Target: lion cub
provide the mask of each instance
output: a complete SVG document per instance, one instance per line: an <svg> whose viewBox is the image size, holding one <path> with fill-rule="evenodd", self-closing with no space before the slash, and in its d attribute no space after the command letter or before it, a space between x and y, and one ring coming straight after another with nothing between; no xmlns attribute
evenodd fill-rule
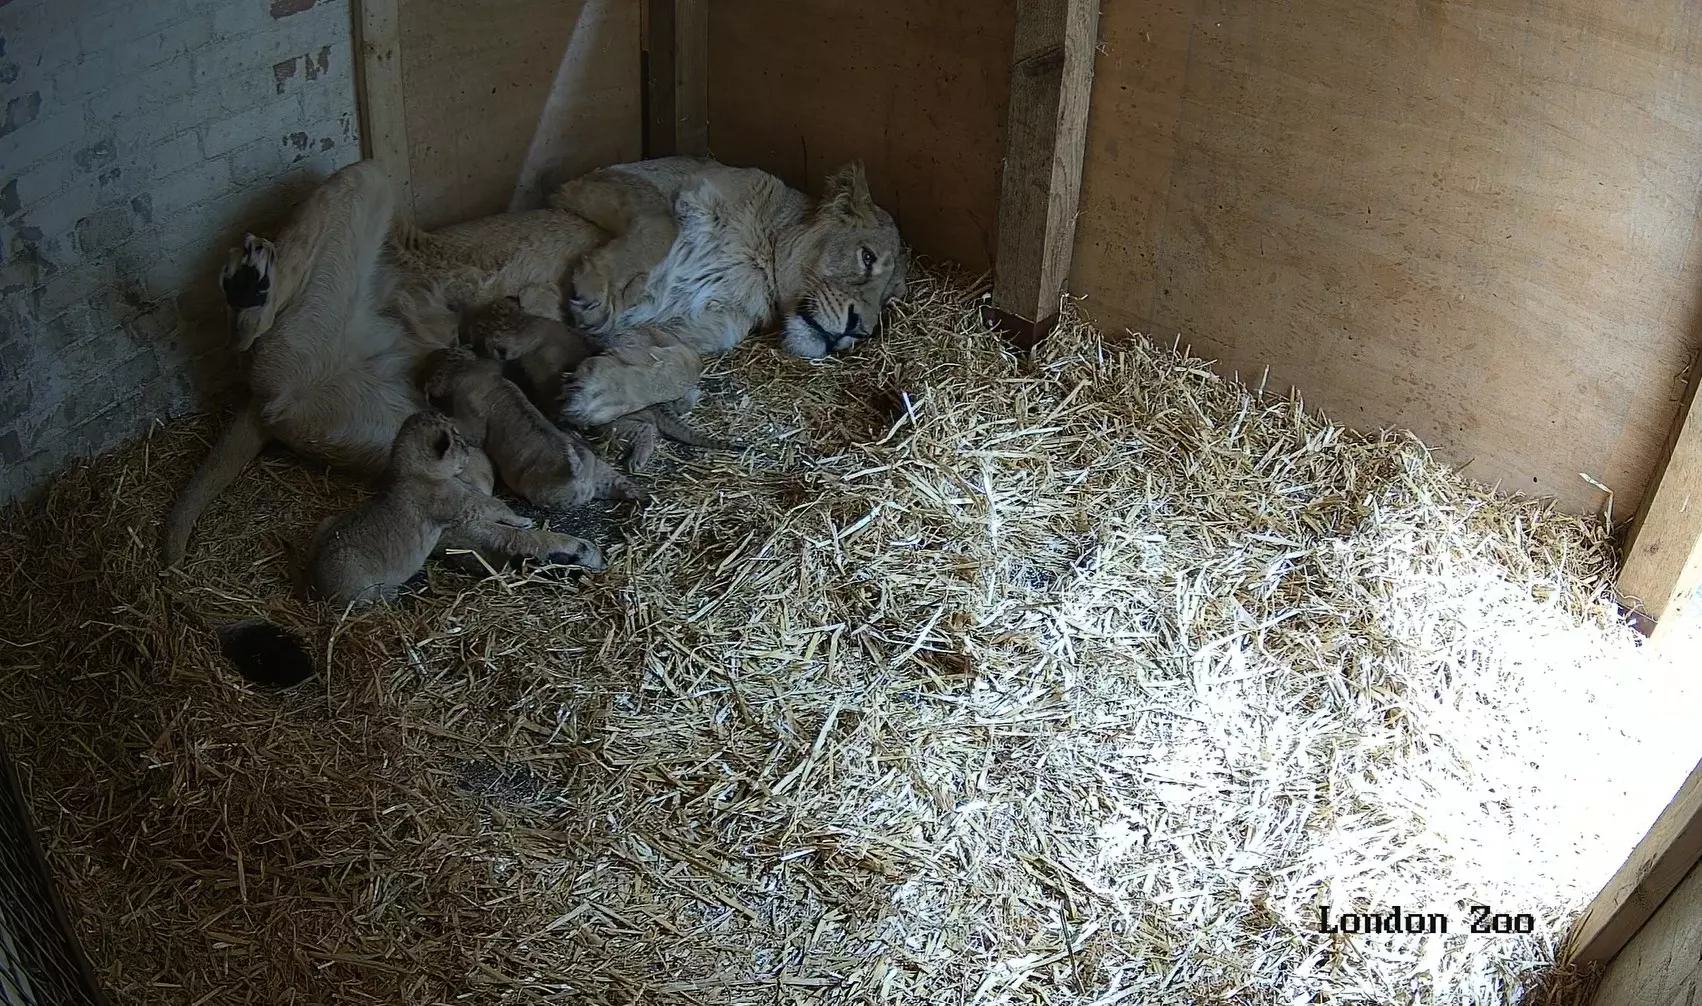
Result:
<svg viewBox="0 0 1702 1006"><path fill-rule="evenodd" d="M450 417L436 411L420 411L405 420L393 443L390 459L376 495L350 512L323 520L314 534L307 567L309 589L335 604L394 599L400 586L423 567L446 529L470 521L494 521L511 527L530 528L533 522L516 514L502 501L472 489L462 477L477 451L463 439Z"/></svg>
<svg viewBox="0 0 1702 1006"><path fill-rule="evenodd" d="M532 403L517 385L505 378L499 361L478 357L467 347L458 346L435 351L428 360L423 389L429 400L451 412L458 426L482 446L508 488L534 505L558 509L570 508L597 499L645 499L647 494L599 458L584 438L555 426Z"/></svg>
<svg viewBox="0 0 1702 1006"><path fill-rule="evenodd" d="M514 365L510 373L537 408L559 425L566 423L559 413L568 373L602 349L588 336L552 318L526 313L518 297L509 297L462 310L461 335L482 355ZM708 437L689 425L673 410L690 408L695 399L695 390L670 405L649 407L593 429L626 446L626 465L635 473L648 467L660 435L685 445L722 450L737 449L733 444Z"/></svg>

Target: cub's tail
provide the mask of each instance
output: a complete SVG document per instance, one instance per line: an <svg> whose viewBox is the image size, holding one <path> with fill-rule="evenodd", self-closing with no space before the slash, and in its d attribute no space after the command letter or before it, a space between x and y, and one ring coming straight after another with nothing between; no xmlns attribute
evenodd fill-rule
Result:
<svg viewBox="0 0 1702 1006"><path fill-rule="evenodd" d="M646 418L650 419L659 433L671 440L685 445L716 450L738 452L745 448L736 442L713 438L699 431L665 406L657 406L646 410Z"/></svg>
<svg viewBox="0 0 1702 1006"><path fill-rule="evenodd" d="M269 439L262 426L254 403L248 403L234 418L221 434L208 456L179 493L164 521L162 540L162 560L166 568L177 565L184 556L193 527L204 509L233 482L246 466L257 457Z"/></svg>

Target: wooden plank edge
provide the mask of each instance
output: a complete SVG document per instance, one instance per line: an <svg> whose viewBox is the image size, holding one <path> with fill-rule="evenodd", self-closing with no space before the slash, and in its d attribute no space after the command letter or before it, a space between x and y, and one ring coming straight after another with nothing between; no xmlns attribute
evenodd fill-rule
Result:
<svg viewBox="0 0 1702 1006"><path fill-rule="evenodd" d="M1062 299L1071 268L1085 162L1088 119L1098 41L1100 6L1098 0L1072 0L1066 12L1064 69L1059 105L1057 140L1054 147L1048 202L1048 225L1043 252L1040 295ZM1043 300L1037 307L1039 317L1058 308L1058 304Z"/></svg>
<svg viewBox="0 0 1702 1006"><path fill-rule="evenodd" d="M356 92L363 157L374 160L389 175L397 187L400 213L410 221L413 217L414 200L411 179L411 154L407 138L405 99L403 89L398 0L355 0L353 12L354 47L360 58L356 62Z"/></svg>
<svg viewBox="0 0 1702 1006"><path fill-rule="evenodd" d="M1692 361L1692 375L1663 449L1661 464L1649 486L1629 532L1617 584L1624 607L1640 615L1639 630L1652 637L1664 636L1663 623L1669 632L1677 618L1702 585L1702 411L1697 404L1697 362Z"/></svg>
<svg viewBox="0 0 1702 1006"><path fill-rule="evenodd" d="M1630 941L1702 857L1702 764L1698 764L1624 863L1573 924L1560 955L1561 961L1582 966L1607 963Z"/></svg>

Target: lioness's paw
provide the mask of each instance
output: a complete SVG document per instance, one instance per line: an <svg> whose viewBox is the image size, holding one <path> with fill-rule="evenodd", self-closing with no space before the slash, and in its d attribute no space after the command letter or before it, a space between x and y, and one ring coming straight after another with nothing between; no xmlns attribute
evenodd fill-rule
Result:
<svg viewBox="0 0 1702 1006"><path fill-rule="evenodd" d="M220 276L221 288L230 307L239 311L265 306L271 292L271 276L275 250L271 241L251 235L246 235L242 247L231 250Z"/></svg>
<svg viewBox="0 0 1702 1006"><path fill-rule="evenodd" d="M602 333L618 314L612 302L612 288L597 256L593 254L582 261L571 276L572 294L568 302L568 310L574 325L595 333Z"/></svg>
<svg viewBox="0 0 1702 1006"><path fill-rule="evenodd" d="M604 357L595 357L580 365L564 390L561 418L572 425L589 428L599 426L638 410L649 403L631 404L621 379L627 371L616 362Z"/></svg>
<svg viewBox="0 0 1702 1006"><path fill-rule="evenodd" d="M569 319L574 326L595 334L600 334L606 331L612 319L612 315L603 301L575 296L568 301L567 308Z"/></svg>

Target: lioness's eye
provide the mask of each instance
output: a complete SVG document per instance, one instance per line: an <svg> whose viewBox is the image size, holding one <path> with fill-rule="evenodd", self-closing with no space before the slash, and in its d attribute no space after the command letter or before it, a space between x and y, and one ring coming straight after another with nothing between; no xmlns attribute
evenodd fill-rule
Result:
<svg viewBox="0 0 1702 1006"><path fill-rule="evenodd" d="M873 251L865 247L860 250L860 255L861 263L865 271L871 271L876 263L877 257Z"/></svg>

